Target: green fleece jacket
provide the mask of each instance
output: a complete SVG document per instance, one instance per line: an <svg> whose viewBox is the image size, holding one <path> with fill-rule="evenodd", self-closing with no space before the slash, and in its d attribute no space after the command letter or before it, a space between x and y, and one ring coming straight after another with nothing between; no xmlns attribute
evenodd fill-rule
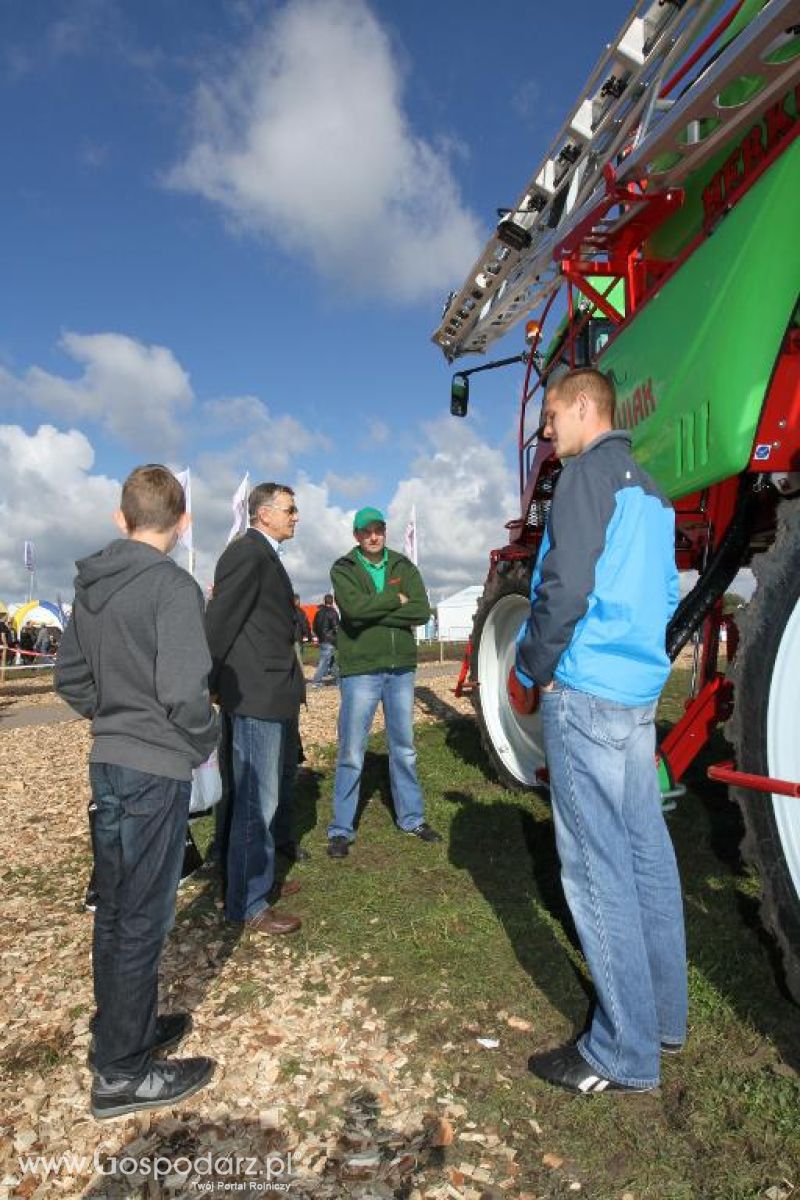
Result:
<svg viewBox="0 0 800 1200"><path fill-rule="evenodd" d="M398 552L388 549L384 591L378 594L371 576L359 561L355 549L336 561L330 571L336 603L341 615L337 641L337 657L340 673L346 676L396 669L413 669L416 665L417 655L413 627L427 623L430 616L430 607L420 573L410 560ZM409 598L406 604L400 603L399 592Z"/></svg>

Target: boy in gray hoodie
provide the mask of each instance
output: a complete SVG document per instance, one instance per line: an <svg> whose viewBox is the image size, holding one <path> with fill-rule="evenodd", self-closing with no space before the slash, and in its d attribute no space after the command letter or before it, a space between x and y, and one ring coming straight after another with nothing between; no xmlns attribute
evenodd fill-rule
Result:
<svg viewBox="0 0 800 1200"><path fill-rule="evenodd" d="M56 691L81 715L91 719L93 740L89 768L94 818L95 884L98 894L92 945L96 1010L93 1023L91 1112L99 1119L175 1103L199 1090L210 1080L215 1064L208 1058L162 1060L152 1057L178 1043L192 1025L188 1013L157 1014L159 961L164 940L173 922L189 807L192 769L208 759L217 742L217 720L210 703L207 682L211 661L204 634L202 594L194 580L167 556L189 523L182 486L165 466L136 467L123 485L120 509L113 517L123 537L78 563L73 613L60 644L55 673Z"/></svg>

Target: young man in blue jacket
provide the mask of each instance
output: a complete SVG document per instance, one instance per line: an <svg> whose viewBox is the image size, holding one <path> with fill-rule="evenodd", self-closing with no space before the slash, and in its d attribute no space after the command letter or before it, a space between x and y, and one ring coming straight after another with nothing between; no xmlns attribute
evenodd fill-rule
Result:
<svg viewBox="0 0 800 1200"><path fill-rule="evenodd" d="M678 1052L686 1036L687 995L684 926L680 883L673 848L662 814L656 769L654 719L658 697L669 672L664 633L679 596L674 550L674 514L670 504L631 456L629 432L614 429L615 391L610 379L595 369L573 369L547 390L542 430L564 462L532 580L530 617L519 634L515 671L523 685L540 687L543 732L564 890L595 987L596 999L589 1027L575 1043L530 1058L530 1070L547 1081L584 1095L605 1090L649 1091L660 1082L660 1054Z"/></svg>

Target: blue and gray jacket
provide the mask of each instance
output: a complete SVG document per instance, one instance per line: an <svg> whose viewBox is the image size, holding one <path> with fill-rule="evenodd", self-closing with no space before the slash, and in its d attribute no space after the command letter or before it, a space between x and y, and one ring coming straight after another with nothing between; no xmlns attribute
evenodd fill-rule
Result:
<svg viewBox="0 0 800 1200"><path fill-rule="evenodd" d="M593 441L584 452L566 464L559 479L532 578L531 613L517 639L516 674L524 686L547 685L554 678L566 686L629 706L645 705L657 699L671 666L665 650L665 628L678 602L679 590L674 547L674 513L670 504L631 456L629 433L612 430Z"/></svg>

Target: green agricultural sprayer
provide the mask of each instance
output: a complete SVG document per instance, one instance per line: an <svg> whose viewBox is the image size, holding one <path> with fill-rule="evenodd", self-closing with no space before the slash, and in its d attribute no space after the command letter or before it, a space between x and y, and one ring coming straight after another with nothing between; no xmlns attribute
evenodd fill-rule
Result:
<svg viewBox="0 0 800 1200"><path fill-rule="evenodd" d="M524 319L527 348L514 358L461 370L452 379L451 412L466 416L470 374L515 360L527 363L519 419L520 513L508 522L506 543L494 551L458 688L473 693L484 743L500 777L511 786L535 787L546 779L535 692L520 687L512 672L515 638L529 607L530 577L560 466L539 431L540 402L551 370L590 362L613 374L618 394L618 424L631 428L635 454L676 505L678 567L699 572L696 584L681 602L668 630L668 651L673 660L685 646L692 660L692 683L684 715L659 745L662 788L667 802L682 793L681 778L722 725L734 756L709 768L709 776L730 786L745 818L744 856L758 867L763 881L763 917L781 945L789 987L800 997L800 193L800 0L665 0L638 4L601 59L574 109L512 210L505 214L459 292L451 294L434 339L449 361L487 348ZM741 568L753 569L757 587L746 609L724 614L722 598Z"/></svg>

